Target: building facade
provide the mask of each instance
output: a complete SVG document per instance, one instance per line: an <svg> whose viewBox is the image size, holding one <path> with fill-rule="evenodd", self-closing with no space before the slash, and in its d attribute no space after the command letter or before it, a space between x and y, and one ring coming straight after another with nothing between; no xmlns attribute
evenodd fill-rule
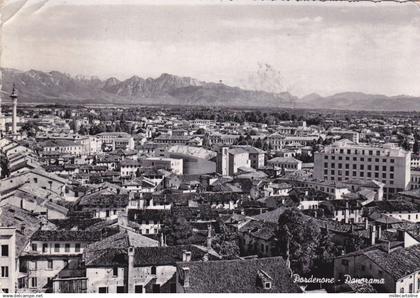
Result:
<svg viewBox="0 0 420 298"><path fill-rule="evenodd" d="M337 142L329 146L325 147L323 152L315 152L314 178L323 181L345 181L353 179L357 179L365 181L372 180L376 180L384 183L384 195L388 197L401 191L406 190L409 185L410 179L410 153L403 150L391 144L386 144L380 147L356 144L346 140L341 142Z"/></svg>

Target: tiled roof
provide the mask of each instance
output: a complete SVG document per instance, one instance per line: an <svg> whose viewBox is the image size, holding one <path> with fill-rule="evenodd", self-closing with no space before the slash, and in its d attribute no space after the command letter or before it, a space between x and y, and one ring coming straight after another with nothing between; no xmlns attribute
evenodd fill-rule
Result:
<svg viewBox="0 0 420 298"><path fill-rule="evenodd" d="M182 261L183 251L187 251L191 252L191 260L193 261L202 260L207 251L202 249L195 245L180 245L176 246L154 247L143 247L135 248L134 255L134 266L137 267L157 265L175 265L176 262ZM210 253L209 258L212 259L218 259Z"/></svg>
<svg viewBox="0 0 420 298"><path fill-rule="evenodd" d="M122 208L127 206L129 198L128 199L128 194L107 194L99 192L87 195L81 198L78 204L79 206L84 207L118 207Z"/></svg>
<svg viewBox="0 0 420 298"><path fill-rule="evenodd" d="M397 212L420 212L420 205L404 200L384 200L382 201L375 201L370 203L365 206L368 207L373 207L380 212L390 212L388 213Z"/></svg>
<svg viewBox="0 0 420 298"><path fill-rule="evenodd" d="M282 257L241 260L231 260L198 262L191 262L177 263L178 272L182 272L182 268L189 268L189 287L184 287L185 293L295 293L300 292L299 288L292 280L290 272L286 265ZM268 279L271 283L270 289L264 289L263 280Z"/></svg>
<svg viewBox="0 0 420 298"><path fill-rule="evenodd" d="M124 230L120 232L95 243L90 244L84 251L84 258L87 267L106 267L116 265L127 266L128 262L128 249L130 246L137 247L155 247L159 245L158 241L152 239L128 230Z"/></svg>
<svg viewBox="0 0 420 298"><path fill-rule="evenodd" d="M17 257L23 250L31 237L35 231L39 229L40 224L41 220L36 217L31 213L22 209L9 205L5 205L0 207L0 226L7 227L16 227L16 253Z"/></svg>
<svg viewBox="0 0 420 298"><path fill-rule="evenodd" d="M101 234L96 231L85 231L63 230L39 230L33 234L31 238L32 241L73 241L92 242L100 240Z"/></svg>
<svg viewBox="0 0 420 298"><path fill-rule="evenodd" d="M252 220L240 228L239 232L243 233L247 233L253 236L253 237L265 240L268 240L274 237L275 237L275 232L277 228L277 223L267 222Z"/></svg>
<svg viewBox="0 0 420 298"><path fill-rule="evenodd" d="M263 221L267 222L278 223L278 222L280 215L287 209L284 207L280 207L276 209L271 211L270 211L257 215L253 216L254 219Z"/></svg>
<svg viewBox="0 0 420 298"><path fill-rule="evenodd" d="M399 248L389 253L379 249L375 250L368 251L364 253L367 257L378 265L382 268L388 273L396 280L406 276L420 270L420 245L416 245L406 248Z"/></svg>

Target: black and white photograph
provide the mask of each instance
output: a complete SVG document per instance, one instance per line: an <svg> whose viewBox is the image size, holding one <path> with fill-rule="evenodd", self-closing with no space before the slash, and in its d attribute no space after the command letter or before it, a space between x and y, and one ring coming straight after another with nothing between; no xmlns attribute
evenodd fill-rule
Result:
<svg viewBox="0 0 420 298"><path fill-rule="evenodd" d="M385 297L416 297L420 291L420 1L153 0L2 0L0 6L0 296L7 298L33 298L100 293L109 295L171 293L185 294L237 293L301 295L381 294Z"/></svg>

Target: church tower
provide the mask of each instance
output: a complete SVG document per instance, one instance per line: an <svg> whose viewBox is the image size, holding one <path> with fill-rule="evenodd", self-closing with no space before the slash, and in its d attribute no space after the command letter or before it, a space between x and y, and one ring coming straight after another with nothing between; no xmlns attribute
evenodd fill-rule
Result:
<svg viewBox="0 0 420 298"><path fill-rule="evenodd" d="M10 97L13 103L12 122L12 134L16 135L17 133L17 97L18 99L17 92L14 84L13 86L12 92L10 96Z"/></svg>

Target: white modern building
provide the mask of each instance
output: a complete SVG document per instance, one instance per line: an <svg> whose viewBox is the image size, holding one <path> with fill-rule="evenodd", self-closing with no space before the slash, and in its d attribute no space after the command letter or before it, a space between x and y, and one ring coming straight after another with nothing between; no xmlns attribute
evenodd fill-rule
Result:
<svg viewBox="0 0 420 298"><path fill-rule="evenodd" d="M323 181L345 181L353 179L368 180L376 180L384 183L384 193L385 197L407 189L410 181L410 153L392 144L387 144L380 146L357 144L347 140L342 140L324 148L322 152L315 152L314 174L314 178Z"/></svg>

